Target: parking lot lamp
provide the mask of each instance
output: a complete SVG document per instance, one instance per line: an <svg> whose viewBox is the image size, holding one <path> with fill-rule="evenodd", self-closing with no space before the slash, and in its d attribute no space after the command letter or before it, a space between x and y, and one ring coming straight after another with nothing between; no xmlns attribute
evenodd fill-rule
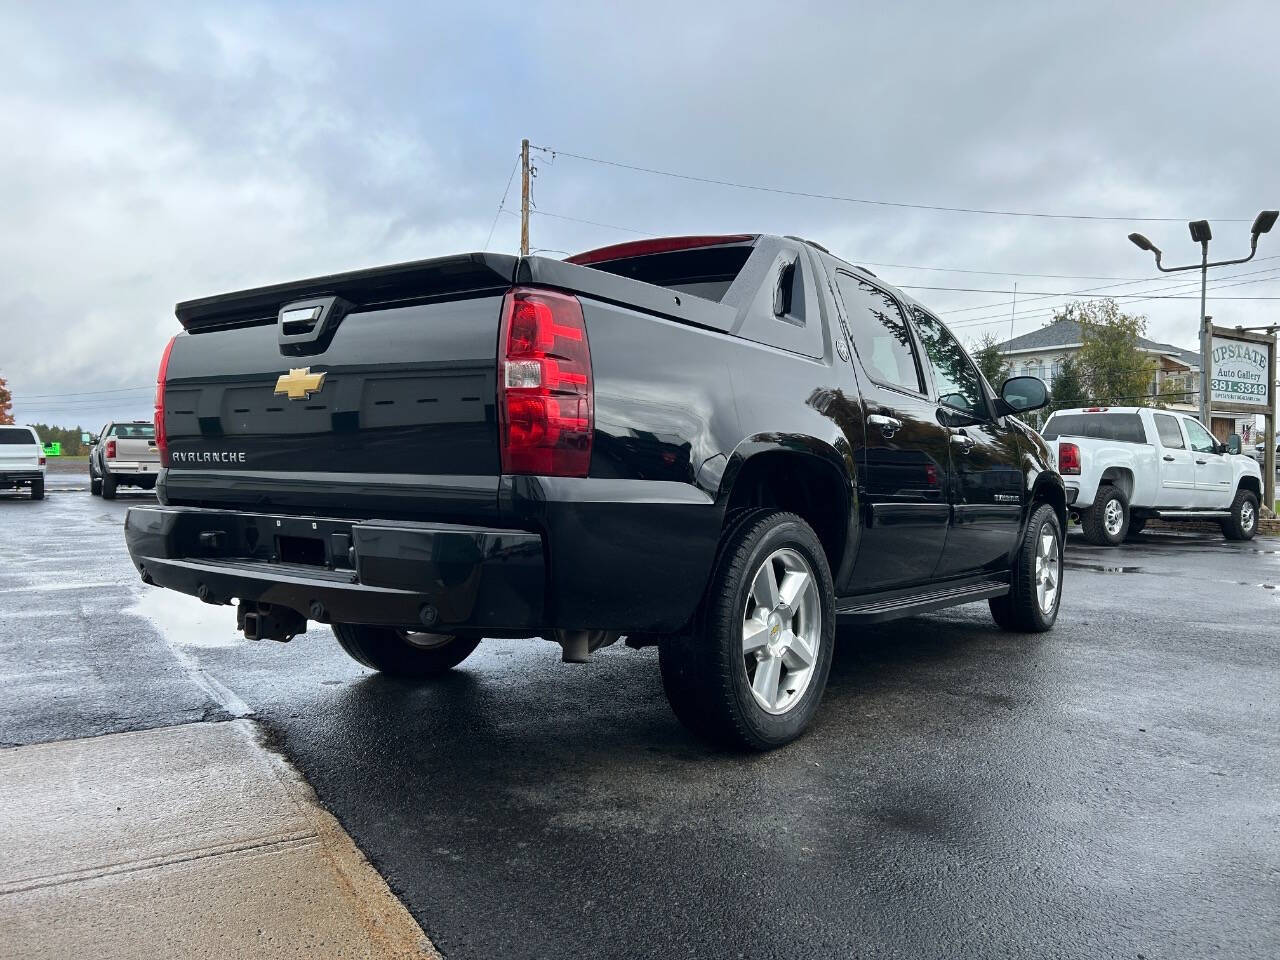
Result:
<svg viewBox="0 0 1280 960"><path fill-rule="evenodd" d="M1200 326L1201 379L1199 395L1200 417L1202 423L1210 428L1210 383L1209 368L1211 345L1211 328L1206 311L1208 268L1249 262L1256 254L1259 237L1272 229L1280 212L1275 210L1264 210L1257 215L1251 227L1251 246L1249 255L1241 258L1210 262L1208 258L1208 248L1212 235L1209 223L1205 220L1193 221L1188 224L1192 239L1201 245L1202 255L1200 263L1174 267L1165 267L1162 263L1162 251L1143 235L1138 233L1131 233L1128 239L1141 249L1153 253L1158 271L1169 273L1196 270L1201 271Z"/></svg>

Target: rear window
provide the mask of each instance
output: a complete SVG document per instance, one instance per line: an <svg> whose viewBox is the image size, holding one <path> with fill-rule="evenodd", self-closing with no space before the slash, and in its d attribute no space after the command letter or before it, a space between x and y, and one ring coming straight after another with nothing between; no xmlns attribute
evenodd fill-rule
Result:
<svg viewBox="0 0 1280 960"><path fill-rule="evenodd" d="M631 257L589 264L593 269L656 285L720 303L753 251L749 245L708 247Z"/></svg>
<svg viewBox="0 0 1280 960"><path fill-rule="evenodd" d="M1098 413L1084 414L1052 415L1041 434L1047 440L1053 440L1066 436L1144 444L1148 442L1140 415L1134 413Z"/></svg>
<svg viewBox="0 0 1280 960"><path fill-rule="evenodd" d="M111 429L109 436L125 439L155 439L155 429L154 424L146 423L144 424L117 424Z"/></svg>
<svg viewBox="0 0 1280 960"><path fill-rule="evenodd" d="M0 445L32 445L38 442L30 429L19 427L0 427Z"/></svg>
<svg viewBox="0 0 1280 960"><path fill-rule="evenodd" d="M1175 417L1167 414L1155 414L1154 419L1161 444L1164 448L1177 449L1185 449L1185 445L1182 437L1181 430Z"/></svg>

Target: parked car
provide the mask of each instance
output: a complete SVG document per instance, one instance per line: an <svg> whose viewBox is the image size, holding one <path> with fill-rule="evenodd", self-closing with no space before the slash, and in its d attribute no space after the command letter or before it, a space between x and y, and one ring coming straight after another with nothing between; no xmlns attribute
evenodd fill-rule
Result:
<svg viewBox="0 0 1280 960"><path fill-rule="evenodd" d="M91 445L89 460L90 490L92 495L100 495L107 499L114 499L119 486L133 486L148 490L154 489L160 469L160 460L157 448L155 424L149 421L115 421L108 423L98 435L85 435L82 439Z"/></svg>
<svg viewBox="0 0 1280 960"><path fill-rule="evenodd" d="M38 501L44 498L46 462L43 445L34 428L27 426L0 426L0 490L13 489L25 487L29 489L31 498Z"/></svg>
<svg viewBox="0 0 1280 960"><path fill-rule="evenodd" d="M1262 489L1260 469L1251 457L1240 455L1237 437L1234 450L1216 440L1198 420L1183 413L1134 407L1092 407L1056 411L1046 422L1042 434L1054 452L1073 514L1077 515L1087 541L1100 545L1115 545L1142 531L1148 520L1217 520L1228 539L1249 540L1255 535Z"/></svg>
<svg viewBox="0 0 1280 960"><path fill-rule="evenodd" d="M239 624L249 638L290 639L313 621L331 624L340 645L365 667L412 677L430 677L461 663L484 636L554 638L573 662L625 634L631 647L657 645L664 690L681 721L714 739L763 750L792 740L810 723L827 681L837 620L866 623L986 599L998 625L1018 632L1051 628L1060 604L1065 493L1045 443L1013 415L1046 403L1044 383L1018 376L993 393L956 339L930 311L869 273L797 238L741 235L648 240L591 251L568 259L469 254L308 280L178 304L182 327L161 360L157 408L161 506L132 508L125 523L129 551L144 581L224 604L237 597Z"/></svg>
<svg viewBox="0 0 1280 960"><path fill-rule="evenodd" d="M1265 460L1266 446L1265 441L1256 444L1253 449L1250 455L1261 467L1265 467ZM1277 442L1275 459L1276 469L1280 472L1280 442Z"/></svg>

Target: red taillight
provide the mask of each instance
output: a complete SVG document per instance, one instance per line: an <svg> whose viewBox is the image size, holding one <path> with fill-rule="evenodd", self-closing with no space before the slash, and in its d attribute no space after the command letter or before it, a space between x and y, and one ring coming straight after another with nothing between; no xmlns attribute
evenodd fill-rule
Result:
<svg viewBox="0 0 1280 960"><path fill-rule="evenodd" d="M743 243L754 240L754 235L726 235L722 236L694 236L657 238L626 242L577 254L566 258L566 262L579 265L585 265L619 259L707 247Z"/></svg>
<svg viewBox="0 0 1280 960"><path fill-rule="evenodd" d="M106 459L115 459L116 455L117 444L115 439L109 439L106 446L105 455Z"/></svg>
<svg viewBox="0 0 1280 960"><path fill-rule="evenodd" d="M1079 475L1081 471L1080 456L1079 448L1076 444L1067 442L1060 442L1058 449L1058 461L1059 473L1063 475Z"/></svg>
<svg viewBox="0 0 1280 960"><path fill-rule="evenodd" d="M162 355L158 373L154 410L155 441L161 465L167 468L170 464L170 460L164 414L165 386L168 366L176 335L168 343ZM108 449L107 457L114 457L114 443Z"/></svg>
<svg viewBox="0 0 1280 960"><path fill-rule="evenodd" d="M504 299L500 337L499 380L498 385L503 473L585 477L589 469L594 421L592 369L582 310L577 298L552 291L529 288L513 288Z"/></svg>
<svg viewBox="0 0 1280 960"><path fill-rule="evenodd" d="M41 454L38 460L38 465L42 467L46 466L46 459L45 455Z"/></svg>

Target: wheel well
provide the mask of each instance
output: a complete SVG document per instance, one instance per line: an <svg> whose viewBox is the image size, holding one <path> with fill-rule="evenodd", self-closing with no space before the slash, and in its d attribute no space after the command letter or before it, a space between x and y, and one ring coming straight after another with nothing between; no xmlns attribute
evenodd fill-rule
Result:
<svg viewBox="0 0 1280 960"><path fill-rule="evenodd" d="M823 546L833 577L839 568L845 547L849 510L848 489L840 472L832 465L815 456L788 452L764 452L749 458L734 481L725 515L726 520L743 508L775 508L795 513L805 519L814 530Z"/></svg>
<svg viewBox="0 0 1280 960"><path fill-rule="evenodd" d="M1102 484L1108 483L1120 489L1128 500L1132 499L1134 487L1134 480L1133 473L1126 468L1116 467L1109 467L1104 472L1100 480Z"/></svg>
<svg viewBox="0 0 1280 960"><path fill-rule="evenodd" d="M1238 489L1246 489L1254 493L1260 503L1262 499L1262 490L1260 478L1256 478L1251 476L1246 476L1241 478Z"/></svg>
<svg viewBox="0 0 1280 960"><path fill-rule="evenodd" d="M1068 527L1067 512L1065 493L1060 487L1052 483L1042 483L1033 490L1032 501L1032 510L1039 503L1047 503L1052 506L1058 516L1062 530L1066 531Z"/></svg>

